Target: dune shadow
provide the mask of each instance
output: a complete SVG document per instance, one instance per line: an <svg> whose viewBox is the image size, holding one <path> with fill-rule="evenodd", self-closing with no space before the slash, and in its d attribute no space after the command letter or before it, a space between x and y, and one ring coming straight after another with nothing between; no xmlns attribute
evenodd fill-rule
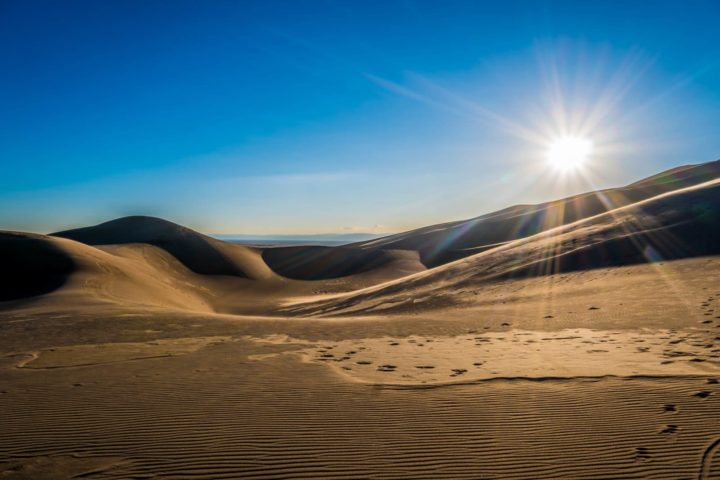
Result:
<svg viewBox="0 0 720 480"><path fill-rule="evenodd" d="M367 250L356 248L313 246L298 246L296 247L281 247L265 249L262 254L263 259L274 272L287 278L299 280L319 280L337 278L361 273L379 268L390 263L393 259L391 254L382 250Z"/></svg>
<svg viewBox="0 0 720 480"><path fill-rule="evenodd" d="M2 270L0 277L0 302L26 299L51 292L61 287L76 269L76 264L70 256L49 242L42 239L8 233L0 233L0 263Z"/></svg>

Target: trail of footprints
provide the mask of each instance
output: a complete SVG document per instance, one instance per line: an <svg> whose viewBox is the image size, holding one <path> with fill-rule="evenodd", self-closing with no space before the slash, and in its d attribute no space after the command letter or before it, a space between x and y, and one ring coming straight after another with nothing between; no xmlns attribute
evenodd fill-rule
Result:
<svg viewBox="0 0 720 480"><path fill-rule="evenodd" d="M712 358L720 358L720 348L716 348L716 342L720 340L720 332L709 330L705 330L698 335L686 335L685 337L675 338L668 341L668 347L663 355L673 360L664 360L663 363L673 363L674 359L692 357L687 361L696 362L705 362L706 358L698 358L696 353L686 351L674 347L684 344L709 350L707 357ZM720 297L720 292L716 292L700 303L700 308L704 319L698 322L702 325L720 328L720 314L715 311L714 304ZM646 447L637 447L635 454L636 461L651 461L651 452ZM659 433L663 435L674 435L680 433L681 427L676 424L667 424L660 429ZM691 393L692 397L701 400L707 399L713 392L705 388ZM679 410L675 404L667 404L662 407L664 413L676 414ZM716 378L708 378L705 385L718 385L720 381Z"/></svg>
<svg viewBox="0 0 720 480"><path fill-rule="evenodd" d="M715 304L720 297L720 291L710 295L699 304L703 319L698 321L701 326L694 332L687 333L683 336L677 336L678 332L671 330L672 338L668 337L667 347L663 352L663 356L668 358L661 363L668 364L681 360L697 363L712 361L720 363L720 325L720 312L715 311Z"/></svg>
<svg viewBox="0 0 720 480"><path fill-rule="evenodd" d="M661 422L657 427L657 434L664 437L669 441L676 441L678 435L682 435L682 412L680 407L673 403L659 405L659 414L665 417L665 422ZM336 352L338 345L327 345L322 348L318 349L319 359L323 361L334 361L343 362L352 361L355 355L361 356L368 348L361 345L352 350ZM700 402L715 394L720 382L719 378L711 377L703 380L697 389L688 392L689 402L683 406L683 410L692 409L693 402ZM358 359L351 363L363 367L373 367L381 372L398 373L398 366L389 363L376 365L370 360ZM653 462L653 449L646 446L637 446L632 453L635 462ZM448 376L453 377L465 374L468 369L454 368L447 372ZM423 340L412 339L407 341L418 345L423 345L434 341L427 338ZM420 370L432 370L436 368L434 365L418 364L413 367ZM480 345L488 340L481 337L472 337ZM397 341L388 341L388 346L396 346L401 343ZM480 361L473 364L480 367L484 362ZM348 369L353 368L347 365ZM674 416L674 421L670 419Z"/></svg>
<svg viewBox="0 0 720 480"><path fill-rule="evenodd" d="M667 436L672 440L674 440L673 436L681 434L682 428L678 423L668 423L659 427L658 432L659 435ZM648 462L652 460L652 451L647 447L636 447L634 454L635 461L640 462ZM672 415L679 414L680 410L676 404L665 404L661 406L661 413ZM690 396L702 400L713 394L713 392L706 390L702 390L690 393ZM705 381L705 385L718 385L720 382L717 378L709 378Z"/></svg>
<svg viewBox="0 0 720 480"><path fill-rule="evenodd" d="M678 361L685 361L699 363L720 359L720 308L716 312L715 304L720 298L720 292L715 292L699 303L703 319L698 322L702 326L695 331L681 333L675 330L669 330L668 334L658 338L664 341L647 344L647 339L637 336L633 341L638 344L636 348L638 353L646 353L654 346L662 348L662 365L668 365ZM338 345L327 345L317 350L318 356L316 360L342 362L352 361L356 355L362 355L367 347L359 346L353 350L340 353L334 351ZM704 401L716 392L712 391L720 382L717 378L706 378L702 388L687 393L693 401ZM379 372L398 373L398 366L386 363L375 366L371 360L358 359L353 362L353 366L342 366L347 370L351 370L354 366L363 367L375 367ZM672 423L668 422L658 426L658 435L666 436L670 442L678 435L682 434L681 421ZM653 457L652 449L644 446L637 446L632 454L636 462L651 462ZM665 404L660 406L661 415L675 416L680 413L680 408L675 404ZM469 330L467 334L476 336L471 337L475 345L479 346L491 342L490 338L483 337L477 330ZM617 341L608 335L592 341L586 340L580 341L587 344L604 343L609 347ZM420 348L431 343L435 339L427 338L422 340L409 338L406 342ZM469 371L465 368L450 368L445 374L449 377L461 376ZM525 334L519 333L513 335L513 342L521 341L530 347L537 340L528 339L523 341L520 337ZM418 370L435 370L437 366L427 363L419 363L413 367ZM610 351L605 348L588 348L587 353L606 353ZM487 361L477 359L472 362L473 367L482 367ZM399 340L389 340L388 347L396 347L401 345ZM570 337L549 337L541 339L545 341L569 339ZM510 323L503 323L501 327L510 328ZM553 315L545 315L545 319L553 318ZM495 337L494 340L503 340L503 337Z"/></svg>
<svg viewBox="0 0 720 480"><path fill-rule="evenodd" d="M326 345L316 350L317 356L314 358L319 361L327 362L331 361L338 362L344 362L352 359L355 355L360 354L368 348L360 345L354 350L350 350L343 353L334 352L338 345L333 345ZM376 366L376 370L382 372L396 372L398 367L395 365L387 363ZM430 343L434 342L434 339L427 338L423 340L408 339L407 343L412 344L418 347L422 347ZM456 377L464 374L469 371L465 368L451 368L448 373L448 377ZM418 370L432 370L436 369L436 365L426 364L418 364L413 367ZM354 364L360 366L369 366L373 365L373 361L364 359L355 360ZM492 340L481 337L474 337L477 346ZM472 363L474 367L482 367L486 362L478 360ZM392 340L387 343L392 347L399 346L401 342ZM341 367L345 370L352 370L352 367L344 365ZM477 330L470 330L469 333L476 334ZM503 326L509 327L511 325L505 322Z"/></svg>
<svg viewBox="0 0 720 480"><path fill-rule="evenodd" d="M452 378L467 374L470 368L487 368L487 361L493 358L482 358L485 353L481 349L475 350L477 358L463 358L470 361L460 365L439 367L431 362L438 356L428 351L422 360L421 355L424 347L428 346L432 349L433 342L448 342L448 338L470 346L477 347L505 341L531 349L540 342L576 342L572 349L585 344L584 353L596 355L610 354L621 349L633 348L637 354L654 354L660 358L659 365L670 365L678 362L699 363L707 362L715 367L720 366L720 332L698 329L682 331L671 329L663 333L645 336L642 332L628 335L621 332L598 332L597 336L590 338L572 334L560 335L554 334L540 335L510 330L511 324L505 323L501 325L508 329L506 333L495 332L489 336L484 336L483 332L478 330L468 330L466 335L436 339L424 338L388 339L385 344L384 353L392 359L394 348L414 348L418 353L418 362L411 367L417 371L431 371L435 374ZM348 371L358 368L372 367L378 372L397 373L403 370L392 362L377 361L378 345L374 346L372 354L363 357L363 353L370 353L367 347L362 345L359 340L352 349L342 352L337 344L323 345L315 351L314 359L323 362L336 362L343 363L341 368ZM712 295L702 306L710 306L716 297ZM702 398L705 392L697 392L696 395ZM402 377L409 378L409 374Z"/></svg>

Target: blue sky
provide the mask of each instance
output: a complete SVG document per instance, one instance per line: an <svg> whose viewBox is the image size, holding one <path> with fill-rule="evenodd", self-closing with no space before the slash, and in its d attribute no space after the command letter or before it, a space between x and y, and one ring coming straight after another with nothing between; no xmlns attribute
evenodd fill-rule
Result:
<svg viewBox="0 0 720 480"><path fill-rule="evenodd" d="M632 2L290 1L65 1L0 1L0 166L0 228L43 232L95 223L128 214L158 215L211 233L284 234L344 232L392 232L477 215L513 204L537 202L599 187L620 185L674 166L720 158L720 53L719 6L711 2ZM593 140L596 148L585 169L565 177L549 169L544 159L548 141L565 134L581 135Z"/></svg>

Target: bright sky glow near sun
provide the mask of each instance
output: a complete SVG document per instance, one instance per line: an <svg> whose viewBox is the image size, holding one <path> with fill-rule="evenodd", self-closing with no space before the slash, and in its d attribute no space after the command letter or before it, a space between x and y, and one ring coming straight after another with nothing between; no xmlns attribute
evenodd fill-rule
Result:
<svg viewBox="0 0 720 480"><path fill-rule="evenodd" d="M574 170L582 168L589 158L593 150L593 144L592 140L584 138L568 137L563 137L554 140L548 149L547 155L547 159L550 165L560 170L567 171Z"/></svg>
<svg viewBox="0 0 720 480"><path fill-rule="evenodd" d="M280 234L366 232L395 232L440 222L469 218L517 203L534 203L593 189L621 185L678 165L720 158L720 39L718 2L606 1L601 2L357 1L8 1L0 4L0 105L0 228L44 232L96 223L129 214L157 215L209 233Z"/></svg>

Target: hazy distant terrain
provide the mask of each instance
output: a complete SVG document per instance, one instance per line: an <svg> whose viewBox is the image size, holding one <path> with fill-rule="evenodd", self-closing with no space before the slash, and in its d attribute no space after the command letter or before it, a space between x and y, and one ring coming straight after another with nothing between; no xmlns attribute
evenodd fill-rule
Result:
<svg viewBox="0 0 720 480"><path fill-rule="evenodd" d="M308 235L259 235L221 234L210 235L214 238L230 242L250 245L265 246L289 246L306 245L337 246L344 245L356 242L371 240L380 238L384 235L365 233L350 233L348 234L330 234Z"/></svg>
<svg viewBox="0 0 720 480"><path fill-rule="evenodd" d="M720 477L720 161L676 168L626 186L533 205L519 205L468 220L431 226L381 238L358 236L270 239L213 237L156 217L125 217L93 226L45 235L16 232L0 232L0 412L0 478L14 479L429 478L701 478Z"/></svg>

